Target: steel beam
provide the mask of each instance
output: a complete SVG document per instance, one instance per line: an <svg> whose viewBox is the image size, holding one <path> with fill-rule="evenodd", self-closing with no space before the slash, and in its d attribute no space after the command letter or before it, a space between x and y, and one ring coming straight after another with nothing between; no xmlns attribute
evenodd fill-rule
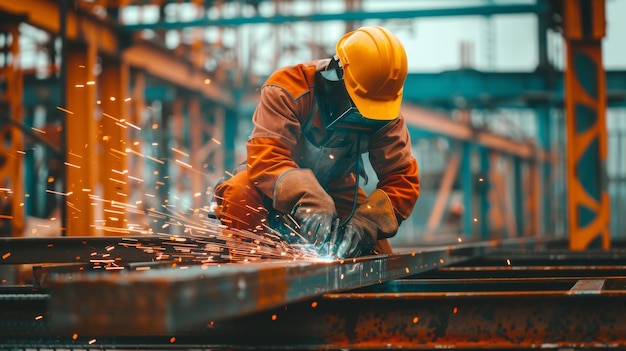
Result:
<svg viewBox="0 0 626 351"><path fill-rule="evenodd" d="M142 271L124 272L120 274L98 274L94 273L65 275L61 274L56 277L49 277L48 284L51 294L51 325L60 332L96 335L111 334L136 335L167 335L209 325L214 321L272 308L323 294L362 287L460 262L483 255L489 250L508 245L517 245L533 242L523 238L507 241L494 241L402 252L391 255L371 256L355 259L326 262L296 261L271 261L260 263L202 266L190 266Z"/></svg>
<svg viewBox="0 0 626 351"><path fill-rule="evenodd" d="M148 332L135 335L135 328L116 333L108 329L92 334L80 328L69 331L53 330L55 320L50 291L44 288L34 289L3 287L0 291L0 338L6 348L61 348L170 349L287 350L352 349L367 350L400 349L410 350L452 348L458 349L621 348L626 347L626 293L624 279L626 269L623 250L574 252L563 249L532 248L501 248L476 259L399 279L341 292L331 292L239 317L214 320L168 333ZM197 290L188 289L186 298L198 300ZM240 279L234 294L244 290L247 280ZM92 307L81 302L87 295L74 302L87 312ZM127 281L129 294L134 290L136 281ZM164 292L160 290L146 293L146 297ZM129 311L128 318L137 319L133 309ZM118 314L117 307L111 307L110 315ZM239 264L241 270L257 268ZM130 303L122 298L117 306ZM210 273L204 278L210 281ZM109 291L103 290L100 297Z"/></svg>
<svg viewBox="0 0 626 351"><path fill-rule="evenodd" d="M345 21L358 21L374 19L407 19L429 17L472 16L486 16L511 14L544 13L548 11L547 3L541 2L536 4L494 5L443 8L394 11L346 11L339 13L314 13L303 15L289 15L275 14L269 17L256 15L256 16L213 19L207 18L193 21L181 22L165 22L133 24L124 26L125 30L134 31L148 29L155 30L180 29L194 27L222 27L255 24L278 24L300 22Z"/></svg>
<svg viewBox="0 0 626 351"><path fill-rule="evenodd" d="M66 211L67 217L65 222L67 227L61 229L66 231L62 235L74 236L85 235L95 235L96 231L93 225L95 217L95 208L90 197L98 189L98 175L99 165L97 156L98 142L97 134L99 121L95 118L96 104L96 77L94 68L97 60L96 48L92 45L83 45L72 42L67 49L67 76L65 80L67 94L66 105L62 107L66 111L61 118L65 119L64 125L66 129L63 134L65 138L64 163L61 167L65 167L65 193L57 196L66 196L61 206L67 205Z"/></svg>
<svg viewBox="0 0 626 351"><path fill-rule="evenodd" d="M103 193L102 202L103 212L98 216L104 220L96 224L101 226L105 235L118 235L127 231L128 225L126 214L126 207L129 202L128 170L129 166L127 149L132 145L129 139L130 132L126 123L130 113L129 94L128 88L129 84L129 67L122 61L115 59L105 58L102 63L101 88L101 101L102 115L100 122L102 137L98 144L101 150L100 159L102 166L98 174Z"/></svg>
<svg viewBox="0 0 626 351"><path fill-rule="evenodd" d="M482 108L489 109L495 106L514 108L531 108L537 106L548 106L563 107L565 99L564 72L549 72L538 70L531 72L485 72L472 69L461 69L434 73L410 73L407 77L405 84L403 97L405 101L417 103L421 105L450 109L465 108ZM622 107L626 105L626 71L613 70L606 72L607 105L611 107ZM552 82L553 86L548 86L546 81Z"/></svg>
<svg viewBox="0 0 626 351"><path fill-rule="evenodd" d="M570 248L581 250L593 245L608 249L610 245L610 201L606 183L607 136L606 117L606 83L602 57L602 39L605 35L605 0L592 1L588 0L569 0L564 2L564 26L563 34L566 45L566 62L567 70L565 75L566 91L566 146L567 156L566 160L568 205L568 221L570 237Z"/></svg>
<svg viewBox="0 0 626 351"><path fill-rule="evenodd" d="M12 125L21 125L23 120L22 112L23 84L23 77L22 72L19 68L20 47L18 22L2 18L3 22L0 26L0 34L4 42L0 48L11 55L4 55L5 61L0 69L0 79L2 83L0 89L0 114L4 115L0 123L0 134L4 140L0 146L0 235L21 236L25 226L24 195L24 184L21 180L24 174L23 158L25 154L23 134Z"/></svg>

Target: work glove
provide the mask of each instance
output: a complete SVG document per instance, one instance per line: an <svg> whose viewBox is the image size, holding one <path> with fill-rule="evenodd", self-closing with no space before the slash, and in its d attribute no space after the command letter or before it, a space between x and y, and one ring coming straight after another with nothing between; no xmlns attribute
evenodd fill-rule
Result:
<svg viewBox="0 0 626 351"><path fill-rule="evenodd" d="M337 213L333 199L322 187L311 170L298 168L287 171L280 175L275 185L274 194L273 207L278 210L284 213L290 213L298 222L300 226L300 234L305 240L314 245L318 246L325 242L329 239L333 222L337 215Z"/></svg>
<svg viewBox="0 0 626 351"><path fill-rule="evenodd" d="M391 202L387 194L383 190L377 189L370 194L370 196L356 210L353 216L343 228L343 233L339 233L330 238L331 243L335 256L342 258L357 257L361 255L370 254L378 240L389 238L396 234L399 225Z"/></svg>

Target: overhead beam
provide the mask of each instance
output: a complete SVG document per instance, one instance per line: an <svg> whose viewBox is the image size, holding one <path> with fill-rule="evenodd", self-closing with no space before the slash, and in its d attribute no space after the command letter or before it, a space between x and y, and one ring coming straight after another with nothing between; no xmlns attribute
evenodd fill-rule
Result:
<svg viewBox="0 0 626 351"><path fill-rule="evenodd" d="M401 108L401 112L405 119L408 126L457 140L473 142L485 147L528 160L533 159L545 160L545 155L539 150L538 146L532 143L525 143L517 141L485 131L477 130L470 125L453 120L446 115L425 109L412 104L404 103Z"/></svg>
<svg viewBox="0 0 626 351"><path fill-rule="evenodd" d="M563 108L565 99L565 85L563 72L555 72L549 73L537 71L531 72L485 72L472 69L462 69L433 73L409 73L405 83L404 100L426 105L452 109L461 108L490 108L497 107L528 108L540 105L549 105ZM607 103L609 107L626 107L626 71L620 70L606 71ZM554 87L547 86L547 81L553 81Z"/></svg>
<svg viewBox="0 0 626 351"><path fill-rule="evenodd" d="M118 34L113 25L105 24L95 16L84 13L79 13L72 7L68 7L66 21L67 29L67 38L71 41L86 41L95 45L98 51L107 53L113 55L117 55L120 46ZM0 3L0 12L4 12L13 14L26 16L26 22L34 26L49 32L56 34L60 33L60 25L59 21L61 8L58 1L34 0L21 0L19 1L4 1Z"/></svg>
<svg viewBox="0 0 626 351"><path fill-rule="evenodd" d="M223 27L256 24L280 24L298 22L348 21L357 21L375 19L403 19L433 17L466 16L484 16L533 13L545 13L549 9L546 3L541 2L537 4L519 5L494 5L459 7L394 11L347 11L339 13L315 13L303 15L289 15L275 14L271 16L255 16L212 19L206 18L193 21L181 22L163 22L134 24L124 26L125 30L134 31L147 29L158 30L177 29L195 27Z"/></svg>
<svg viewBox="0 0 626 351"><path fill-rule="evenodd" d="M133 33L126 33L127 40L120 40L124 35L117 26L105 22L93 15L72 8L67 8L66 29L68 41L75 41L87 43L94 45L98 53L115 57L122 55L124 60L133 68L141 69L155 77L189 90L201 92L205 97L228 107L234 106L233 97L226 89L220 89L209 72L196 67L185 57L173 55L171 51L145 41L131 38ZM58 2L46 0L21 0L19 1L6 1L0 2L0 12L25 17L25 22L55 35L60 33L60 10Z"/></svg>

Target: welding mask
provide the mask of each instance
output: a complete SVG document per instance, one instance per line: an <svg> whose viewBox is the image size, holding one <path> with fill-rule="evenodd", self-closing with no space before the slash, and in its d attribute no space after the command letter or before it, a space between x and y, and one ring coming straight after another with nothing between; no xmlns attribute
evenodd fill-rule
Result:
<svg viewBox="0 0 626 351"><path fill-rule="evenodd" d="M362 115L352 100L347 91L343 77L343 70L337 56L333 56L327 69L316 73L316 97L324 128L328 131L337 131L363 133L371 133L376 131L388 123L390 120L381 120L368 118Z"/></svg>
<svg viewBox="0 0 626 351"><path fill-rule="evenodd" d="M344 129L365 132L373 132L399 116L403 92L403 87L408 71L406 51L398 38L388 30L379 26L366 26L345 34L336 44L336 54L332 59L327 70L319 73L316 85L320 91L317 95L325 126L329 129Z"/></svg>

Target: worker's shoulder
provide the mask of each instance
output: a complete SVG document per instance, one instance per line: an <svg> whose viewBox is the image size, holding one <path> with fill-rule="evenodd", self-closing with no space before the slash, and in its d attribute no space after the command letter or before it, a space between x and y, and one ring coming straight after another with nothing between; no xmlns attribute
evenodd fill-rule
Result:
<svg viewBox="0 0 626 351"><path fill-rule="evenodd" d="M314 78L318 65L319 60L315 60L294 65L283 67L271 74L264 84L264 86L276 86L281 88L284 90L295 100L310 92L314 85Z"/></svg>

